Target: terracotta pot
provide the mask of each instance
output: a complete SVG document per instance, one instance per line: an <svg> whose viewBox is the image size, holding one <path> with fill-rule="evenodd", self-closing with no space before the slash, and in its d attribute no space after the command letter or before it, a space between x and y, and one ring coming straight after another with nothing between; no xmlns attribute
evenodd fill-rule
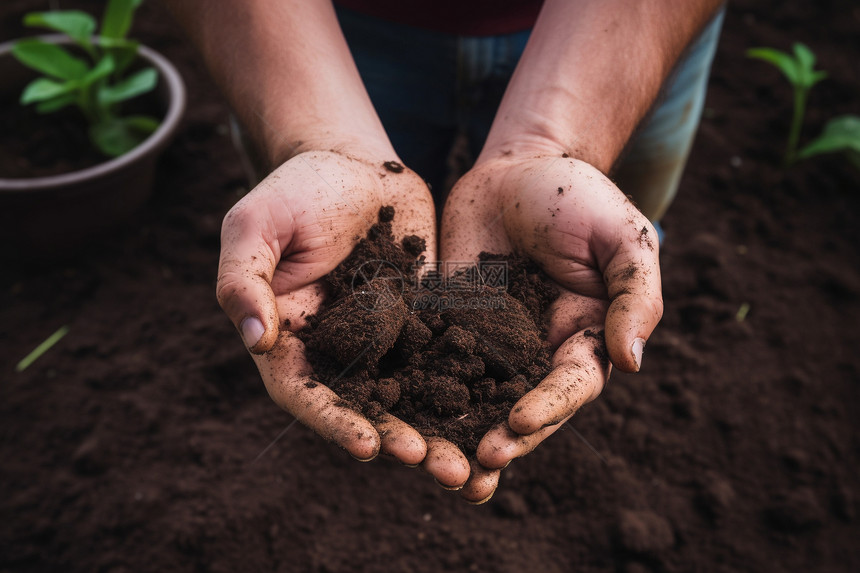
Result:
<svg viewBox="0 0 860 573"><path fill-rule="evenodd" d="M151 193L156 159L176 131L185 107L186 97L184 83L174 66L152 49L140 45L139 56L146 65L154 67L160 73L155 95L163 110L163 119L159 128L141 144L126 154L89 168L55 176L13 179L0 178L0 258L33 261L65 257L124 222L145 203ZM38 74L16 61L10 53L14 42L0 43L0 94L20 94L24 86ZM63 45L70 42L62 35L47 35L38 38Z"/></svg>

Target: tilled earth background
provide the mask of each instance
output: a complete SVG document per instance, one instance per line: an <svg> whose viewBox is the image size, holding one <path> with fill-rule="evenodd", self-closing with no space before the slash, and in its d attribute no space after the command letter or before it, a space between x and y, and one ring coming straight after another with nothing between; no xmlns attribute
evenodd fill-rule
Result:
<svg viewBox="0 0 860 573"><path fill-rule="evenodd" d="M630 376L614 373L602 396L532 454L511 464L493 501L475 508L436 486L428 475L382 460L362 465L297 423L266 449L293 420L269 399L249 356L214 298L221 217L248 187L227 131L227 110L193 51L156 2L145 3L133 33L178 64L191 90L187 121L160 164L156 195L138 219L74 262L33 268L3 268L0 286L0 571L627 571L860 571L858 528L860 501L860 228L860 173L837 157L815 159L784 172L779 166L791 111L791 90L777 71L743 56L749 47L808 43L831 76L812 91L803 140L809 140L832 115L860 112L859 8L850 1L738 1L730 3L702 125L678 199L664 221L667 238L662 254L666 316L647 347L642 374ZM0 8L0 41L19 36L22 13L48 7L46 2L11 0ZM15 374L15 363L61 325L70 325L70 334L26 371ZM63 8L101 6L93 2L61 2Z"/></svg>

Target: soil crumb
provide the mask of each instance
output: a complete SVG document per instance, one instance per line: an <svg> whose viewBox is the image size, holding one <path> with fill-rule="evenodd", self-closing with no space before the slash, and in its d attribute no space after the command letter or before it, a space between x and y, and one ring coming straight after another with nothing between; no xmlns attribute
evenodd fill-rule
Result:
<svg viewBox="0 0 860 573"><path fill-rule="evenodd" d="M392 161L388 161L383 164L384 168L391 172L396 173L400 173L404 171L404 166L398 162Z"/></svg>
<svg viewBox="0 0 860 573"><path fill-rule="evenodd" d="M407 236L397 245L392 234L393 207L382 207L377 222L348 257L324 279L332 296L318 314L308 318L308 327L300 333L316 378L339 394L351 407L373 420L388 412L415 427L422 435L447 438L472 457L482 436L494 425L504 420L517 400L544 378L550 369L551 352L545 341L546 326L542 316L559 293L547 283L536 264L518 256L481 253L477 265L460 264L453 273L420 257L427 244L422 237Z"/></svg>

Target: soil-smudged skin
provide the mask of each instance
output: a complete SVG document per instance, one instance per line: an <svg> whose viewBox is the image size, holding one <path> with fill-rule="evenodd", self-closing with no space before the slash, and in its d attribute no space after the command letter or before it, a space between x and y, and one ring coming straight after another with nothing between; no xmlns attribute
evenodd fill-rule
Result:
<svg viewBox="0 0 860 573"><path fill-rule="evenodd" d="M535 264L518 257L482 254L481 261L505 263L507 267L507 283L499 288L486 286L479 267L466 268L456 274L456 289L435 290L431 279L418 280L417 273L424 264L422 237L406 236L400 245L395 243L391 232L392 208L383 207L379 219L346 260L324 279L333 297L317 316L309 318L309 327L300 333L316 376L371 420L388 411L415 427L426 436L440 436L452 441L469 455L474 455L478 442L490 427L504 419L516 401L549 373L551 353L544 340L543 313L558 293L546 283ZM441 298L451 307L439 304Z"/></svg>

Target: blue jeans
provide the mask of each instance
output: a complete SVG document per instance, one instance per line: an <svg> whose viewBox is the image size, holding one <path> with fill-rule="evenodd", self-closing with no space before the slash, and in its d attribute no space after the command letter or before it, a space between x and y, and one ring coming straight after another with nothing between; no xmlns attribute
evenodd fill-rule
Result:
<svg viewBox="0 0 860 573"><path fill-rule="evenodd" d="M340 23L370 97L395 149L404 162L429 182L439 203L447 172L447 158L457 135L466 134L472 157L478 157L508 82L529 38L530 31L492 37L463 37L395 24L344 9L337 9ZM721 10L689 48L666 85L656 107L631 140L614 175L619 187L633 198L647 216L656 221L662 216L675 194L700 119L711 62L715 51L723 17Z"/></svg>

